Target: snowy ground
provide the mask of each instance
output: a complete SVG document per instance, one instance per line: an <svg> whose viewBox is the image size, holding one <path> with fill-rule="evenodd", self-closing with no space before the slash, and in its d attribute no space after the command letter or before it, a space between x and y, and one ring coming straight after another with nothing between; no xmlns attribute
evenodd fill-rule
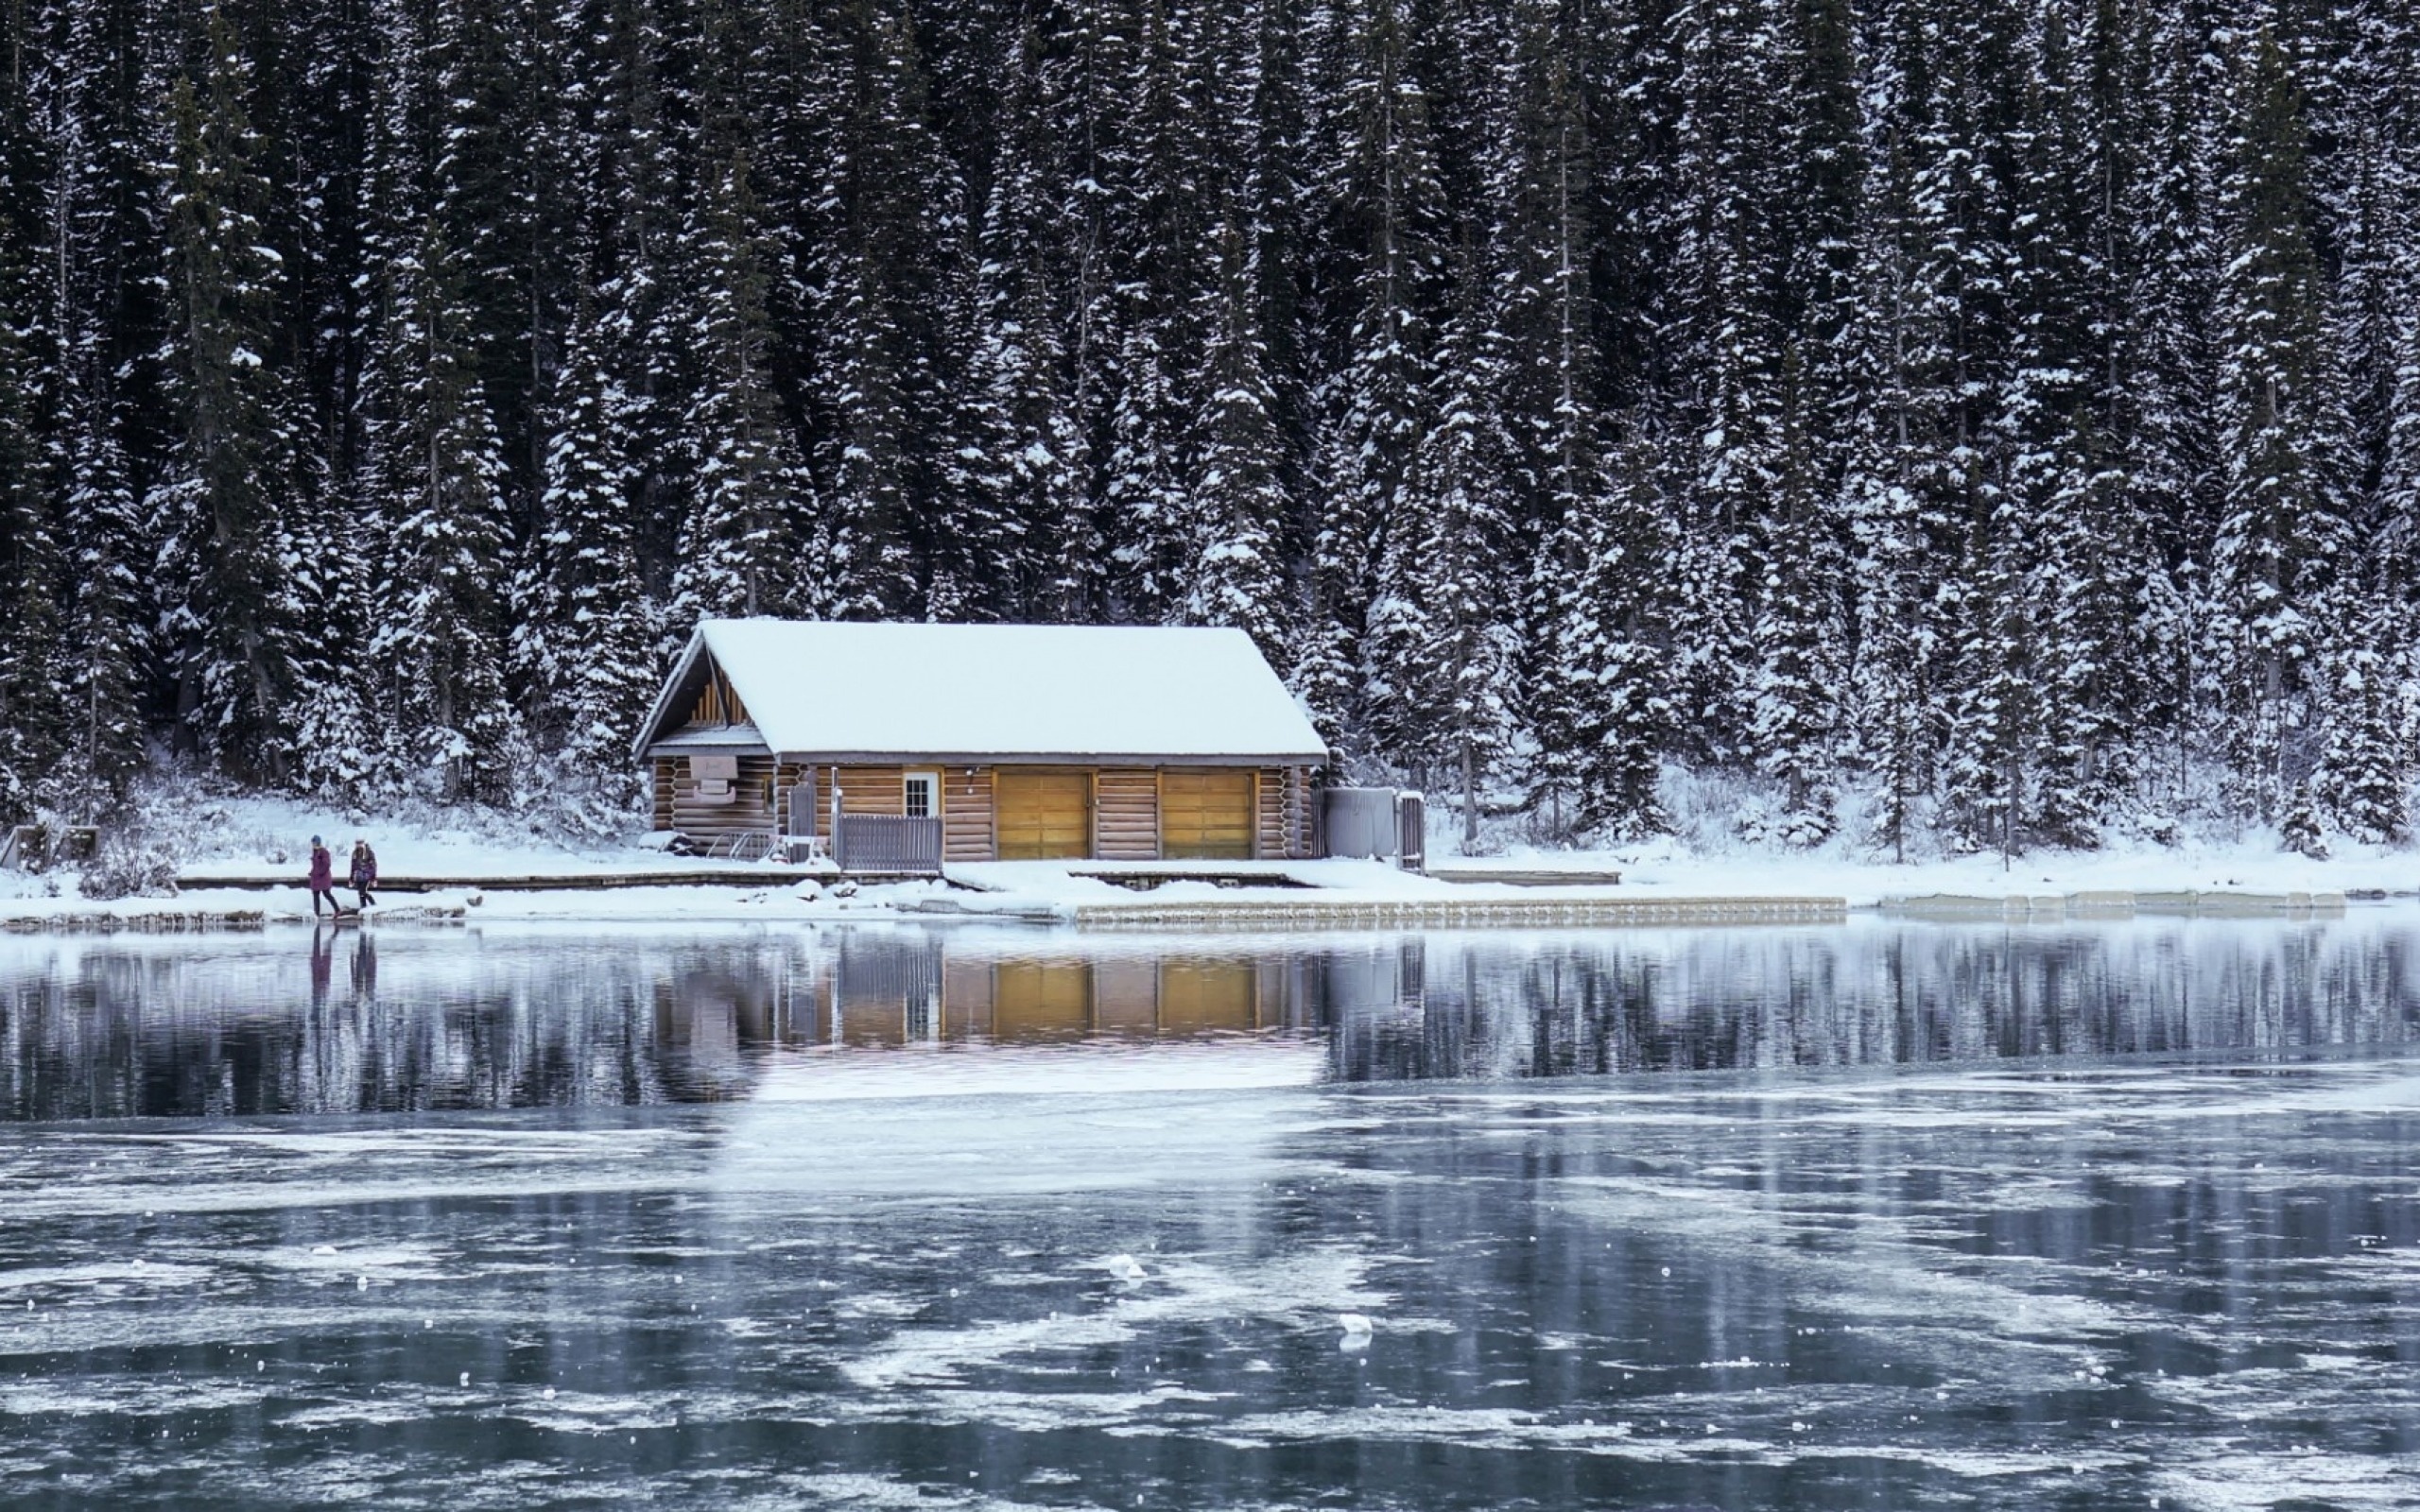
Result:
<svg viewBox="0 0 2420 1512"><path fill-rule="evenodd" d="M1829 896L1845 898L1852 907L1871 906L1886 898L1945 894L1968 896L2060 895L2100 890L2171 891L2236 890L2261 893L2378 890L2408 893L2420 885L2420 853L2408 849L2342 846L2328 861L2314 861L2278 849L2273 837L2259 837L2230 843L2081 852L2040 852L2016 857L2005 866L1996 854L1934 859L1898 865L1832 853L1806 854L1751 850L1708 854L1664 843L1600 852L1522 852L1456 863L1456 867L1531 868L1600 867L1621 872L1624 887L1651 888L1677 896Z"/></svg>
<svg viewBox="0 0 2420 1512"><path fill-rule="evenodd" d="M261 912L273 921L308 916L308 897L300 885L312 834L323 835L342 859L355 834L371 838L386 876L458 878L474 885L424 894L388 893L389 912L527 919L866 919L915 909L944 897L964 912L1038 916L1086 905L1207 900L1296 902L1314 895L1336 902L1548 896L1535 888L1437 881L1373 862L1255 863L1272 885L1236 889L1197 881L1170 882L1143 895L1081 872L1121 868L1103 864L999 863L951 868L958 885L870 885L844 899L824 885L758 877L747 864L670 858L634 835L619 843L568 842L499 816L457 811L382 827L373 816L261 797L188 801L178 816L181 874L191 884L177 897L93 902L80 896L74 874L0 873L0 917L19 923ZM2341 844L2332 859L2317 862L2280 850L2272 834L2159 847L2139 843L2102 851L1934 857L1896 866L1838 843L1811 853L1754 847L1700 825L1697 837L1593 851L1553 850L1497 840L1495 854L1463 859L1441 843L1433 859L1461 870L1619 872L1618 894L1683 898L1841 898L1858 908L1890 898L1944 894L1992 898L2116 890L2410 892L2420 885L2420 855L2410 850ZM732 876L732 885L527 891L480 890L477 880L682 870ZM290 874L292 889L211 888L207 879Z"/></svg>

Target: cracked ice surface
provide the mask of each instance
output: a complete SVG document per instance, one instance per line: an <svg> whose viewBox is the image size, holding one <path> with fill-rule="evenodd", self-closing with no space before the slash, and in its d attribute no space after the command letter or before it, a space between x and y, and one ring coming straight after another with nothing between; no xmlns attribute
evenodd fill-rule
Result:
<svg viewBox="0 0 2420 1512"><path fill-rule="evenodd" d="M2324 927L1784 932L1084 946L1055 936L938 944L924 974L895 949L775 940L521 937L384 942L372 991L341 957L327 988L266 945L196 942L0 958L12 1122L0 1125L0 1471L13 1503L131 1506L1508 1507L2391 1507L2420 1502L2420 1055L2400 917ZM1072 963L1087 1021L1061 1034L1018 1024L1007 984ZM1249 1022L1193 1022L1240 954ZM993 1017L959 1022L976 962Z"/></svg>

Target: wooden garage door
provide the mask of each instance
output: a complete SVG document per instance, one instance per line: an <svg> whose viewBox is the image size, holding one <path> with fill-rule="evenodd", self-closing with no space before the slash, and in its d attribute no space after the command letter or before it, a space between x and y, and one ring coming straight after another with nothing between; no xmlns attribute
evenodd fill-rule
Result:
<svg viewBox="0 0 2420 1512"><path fill-rule="evenodd" d="M1091 774L1084 772L1020 772L1003 769L996 776L994 792L998 859L1006 860L1080 858L1091 854Z"/></svg>
<svg viewBox="0 0 2420 1512"><path fill-rule="evenodd" d="M1253 772L1247 768L1167 769L1162 772L1160 791L1162 855L1171 858L1248 859L1253 855Z"/></svg>

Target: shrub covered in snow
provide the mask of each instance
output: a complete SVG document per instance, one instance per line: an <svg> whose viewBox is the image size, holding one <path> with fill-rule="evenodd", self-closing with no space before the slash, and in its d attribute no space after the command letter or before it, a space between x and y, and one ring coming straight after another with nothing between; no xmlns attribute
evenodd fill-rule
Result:
<svg viewBox="0 0 2420 1512"><path fill-rule="evenodd" d="M176 893L176 861L143 834L123 831L105 833L96 854L81 868L78 888L86 899L108 900L129 897L173 897Z"/></svg>

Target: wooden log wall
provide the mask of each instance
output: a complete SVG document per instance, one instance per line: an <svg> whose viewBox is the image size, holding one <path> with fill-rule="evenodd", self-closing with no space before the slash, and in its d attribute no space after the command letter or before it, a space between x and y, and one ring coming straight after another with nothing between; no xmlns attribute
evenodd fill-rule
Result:
<svg viewBox="0 0 2420 1512"><path fill-rule="evenodd" d="M685 756L659 758L652 763L652 825L704 837L785 828L788 789L811 777L816 788L816 834L827 831L836 768L775 763L769 756L741 756L735 801L721 805L698 804ZM939 773L946 863L977 863L996 858L994 767L842 766L836 773L848 813L903 816L907 770ZM1104 860L1152 860L1161 857L1159 773L1153 768L1105 768L1095 772L1094 855ZM1254 824L1256 855L1271 859L1304 859L1313 852L1316 799L1305 768L1270 767L1257 771Z"/></svg>
<svg viewBox="0 0 2420 1512"><path fill-rule="evenodd" d="M1160 851L1157 772L1150 768L1098 770L1096 776L1095 855L1105 860L1157 860Z"/></svg>
<svg viewBox="0 0 2420 1512"><path fill-rule="evenodd" d="M1255 855L1262 858L1284 859L1292 855L1288 846L1286 768L1270 767L1261 770L1256 785L1257 827Z"/></svg>
<svg viewBox="0 0 2420 1512"><path fill-rule="evenodd" d="M942 769L942 814L944 824L943 863L981 862L996 858L994 820L994 769L989 767L954 767Z"/></svg>
<svg viewBox="0 0 2420 1512"><path fill-rule="evenodd" d="M838 768L838 784L843 795L844 813L901 816L905 812L904 782L905 769L897 766L845 766ZM819 790L819 802L823 808L827 825L831 799L830 769L825 769L825 784Z"/></svg>
<svg viewBox="0 0 2420 1512"><path fill-rule="evenodd" d="M775 827L775 763L770 755L742 755L737 758L738 774L731 800L723 803L700 803L697 799L697 781L690 775L686 758L674 758L669 828L701 838L772 832Z"/></svg>

